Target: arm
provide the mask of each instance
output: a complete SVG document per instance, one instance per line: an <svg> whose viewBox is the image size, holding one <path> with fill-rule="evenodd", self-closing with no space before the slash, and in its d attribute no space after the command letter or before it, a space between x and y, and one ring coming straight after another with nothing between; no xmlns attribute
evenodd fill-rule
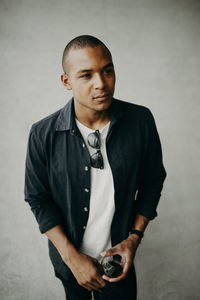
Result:
<svg viewBox="0 0 200 300"><path fill-rule="evenodd" d="M98 289L106 285L100 274L100 266L97 261L97 260L84 254L78 252L74 245L70 242L62 228L62 224L64 224L64 219L61 210L52 198L51 190L49 184L47 166L46 158L44 150L38 136L34 131L32 126L29 136L26 159L25 176L25 185L24 190L25 196L25 200L30 206L33 213L34 214L39 226L40 232L45 234L54 245L56 247L64 262L69 267L76 278L79 284L89 290L94 289Z"/></svg>
<svg viewBox="0 0 200 300"><path fill-rule="evenodd" d="M107 253L102 253L103 256L111 256L116 254L123 253L123 258L125 259L125 263L123 267L123 271L121 275L116 278L110 278L105 275L102 276L104 279L110 282L117 282L124 279L126 277L131 266L136 253L136 251L140 243L140 239L138 235L134 234L130 234L125 240L110 249L105 252ZM149 222L149 221L146 217L139 214L137 214L134 222L133 227L138 230L144 232Z"/></svg>
<svg viewBox="0 0 200 300"><path fill-rule="evenodd" d="M88 290L98 290L106 285L105 281L102 279L101 275L104 273L102 268L96 259L82 253L79 253L72 243L69 240L60 225L58 225L45 232L45 233L48 238L54 245L56 247L64 262L70 268L78 283L82 286Z"/></svg>
<svg viewBox="0 0 200 300"><path fill-rule="evenodd" d="M69 265L71 260L77 253L78 252L74 245L73 245L67 237L63 230L61 225L58 225L45 232L45 234L48 238L54 245L58 251L63 261L68 265Z"/></svg>
<svg viewBox="0 0 200 300"><path fill-rule="evenodd" d="M149 222L149 218L148 220L146 217L139 214L137 214L135 220L133 227L135 229L140 231L144 233L145 230ZM129 234L128 238L126 239L133 240L134 242L135 245L136 243L136 247L135 252L140 242L140 239L138 235L134 234Z"/></svg>
<svg viewBox="0 0 200 300"><path fill-rule="evenodd" d="M64 222L62 213L60 209L53 199L49 183L46 156L42 144L38 136L35 132L33 125L29 134L27 149L25 165L25 179L24 188L25 200L29 205L38 223L40 232L43 233L55 226Z"/></svg>
<svg viewBox="0 0 200 300"><path fill-rule="evenodd" d="M133 223L133 228L134 228L140 231L144 232L149 222L149 221L145 216L138 214L137 213L135 220L134 225Z"/></svg>
<svg viewBox="0 0 200 300"><path fill-rule="evenodd" d="M145 143L144 149L143 164L141 171L140 182L139 181L138 191L136 199L136 209L138 213L144 216L150 220L153 220L157 215L156 209L160 198L162 189L163 187L163 183L166 177L166 173L165 169L163 165L162 156L162 152L160 140L157 130L154 118L149 108L146 112L144 123L144 132L143 132Z"/></svg>
<svg viewBox="0 0 200 300"><path fill-rule="evenodd" d="M148 225L149 221L154 219L157 215L156 209L161 195L161 191L163 186L163 183L166 177L166 172L163 165L162 158L162 153L160 141L153 116L149 109L146 112L144 124L144 129L143 136L145 143L144 155L143 160L143 166L141 170L141 179L139 184L137 196L136 201L136 209L137 213L133 227L138 230L144 232L147 225ZM135 234L130 234L127 239L118 244L107 251L106 252L106 256L110 256L116 254L122 253L125 258L125 263L123 267L123 273L119 277L115 278L110 278L103 274L104 279L110 282L118 282L126 277L130 268L140 241L140 238ZM105 255L104 253L101 255Z"/></svg>

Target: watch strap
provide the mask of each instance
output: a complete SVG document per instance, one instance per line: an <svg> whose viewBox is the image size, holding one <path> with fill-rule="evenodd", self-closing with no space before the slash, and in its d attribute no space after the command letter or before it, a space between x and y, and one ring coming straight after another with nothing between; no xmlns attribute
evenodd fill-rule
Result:
<svg viewBox="0 0 200 300"><path fill-rule="evenodd" d="M129 233L130 234L135 234L139 236L141 240L143 238L144 234L143 232L134 228L132 228Z"/></svg>

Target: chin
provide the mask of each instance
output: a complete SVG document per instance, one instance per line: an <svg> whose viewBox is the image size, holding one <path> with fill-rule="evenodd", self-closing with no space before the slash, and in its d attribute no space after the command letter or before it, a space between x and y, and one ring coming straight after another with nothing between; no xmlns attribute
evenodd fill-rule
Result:
<svg viewBox="0 0 200 300"><path fill-rule="evenodd" d="M108 109L111 104L112 100L112 99L109 101L107 101L103 102L103 101L100 103L96 105L95 106L95 110L99 111L103 111Z"/></svg>

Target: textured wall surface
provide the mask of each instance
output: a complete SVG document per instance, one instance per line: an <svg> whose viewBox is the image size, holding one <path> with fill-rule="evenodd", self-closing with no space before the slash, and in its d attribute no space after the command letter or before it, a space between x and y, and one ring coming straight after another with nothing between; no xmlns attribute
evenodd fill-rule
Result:
<svg viewBox="0 0 200 300"><path fill-rule="evenodd" d="M1 68L0 131L1 153L0 183L1 187L0 202L0 300L45 300L64 299L64 292L60 281L54 277L53 269L48 257L47 238L40 233L33 215L24 199L23 191L24 177L24 163L28 133L31 124L62 107L71 96L63 87L60 81L62 52L67 42L72 38L80 34L92 34L103 40L112 51L117 77L115 97L124 100L148 106L154 114L162 143L164 162L168 175L158 209L158 217L147 226L144 240L138 250L135 260L138 279L138 300L200 300L200 268L199 251L200 247L199 220L200 209L199 200L199 186L200 172L199 159L200 139L199 132L200 106L199 102L200 82L200 0L122 0L84 0L56 0L0 0L0 54Z"/></svg>

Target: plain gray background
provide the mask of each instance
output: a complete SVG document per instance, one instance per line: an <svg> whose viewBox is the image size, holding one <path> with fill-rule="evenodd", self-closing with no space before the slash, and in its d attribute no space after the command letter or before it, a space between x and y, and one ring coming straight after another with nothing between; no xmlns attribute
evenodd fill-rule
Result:
<svg viewBox="0 0 200 300"><path fill-rule="evenodd" d="M47 239L45 235L41 235L33 215L24 199L23 191L24 181L24 164L28 134L31 124L64 106L72 95L65 90L60 81L62 52L66 44L74 37L81 34L92 34L103 40L112 52L117 76L115 97L127 101L144 105L150 108L154 115L162 144L164 162L168 175L158 208L158 217L147 226L144 240L139 248L135 259L138 281L138 300L200 300L200 277L199 190L200 180L199 154L200 140L199 133L200 107L199 103L200 81L200 1L190 0L97 0L60 1L46 0L0 0L0 7L1 93L0 128L1 149L0 164L1 199L0 220L1 231L0 240L0 300L43 300L64 299L64 291L59 280L54 277L53 269L48 256Z"/></svg>

